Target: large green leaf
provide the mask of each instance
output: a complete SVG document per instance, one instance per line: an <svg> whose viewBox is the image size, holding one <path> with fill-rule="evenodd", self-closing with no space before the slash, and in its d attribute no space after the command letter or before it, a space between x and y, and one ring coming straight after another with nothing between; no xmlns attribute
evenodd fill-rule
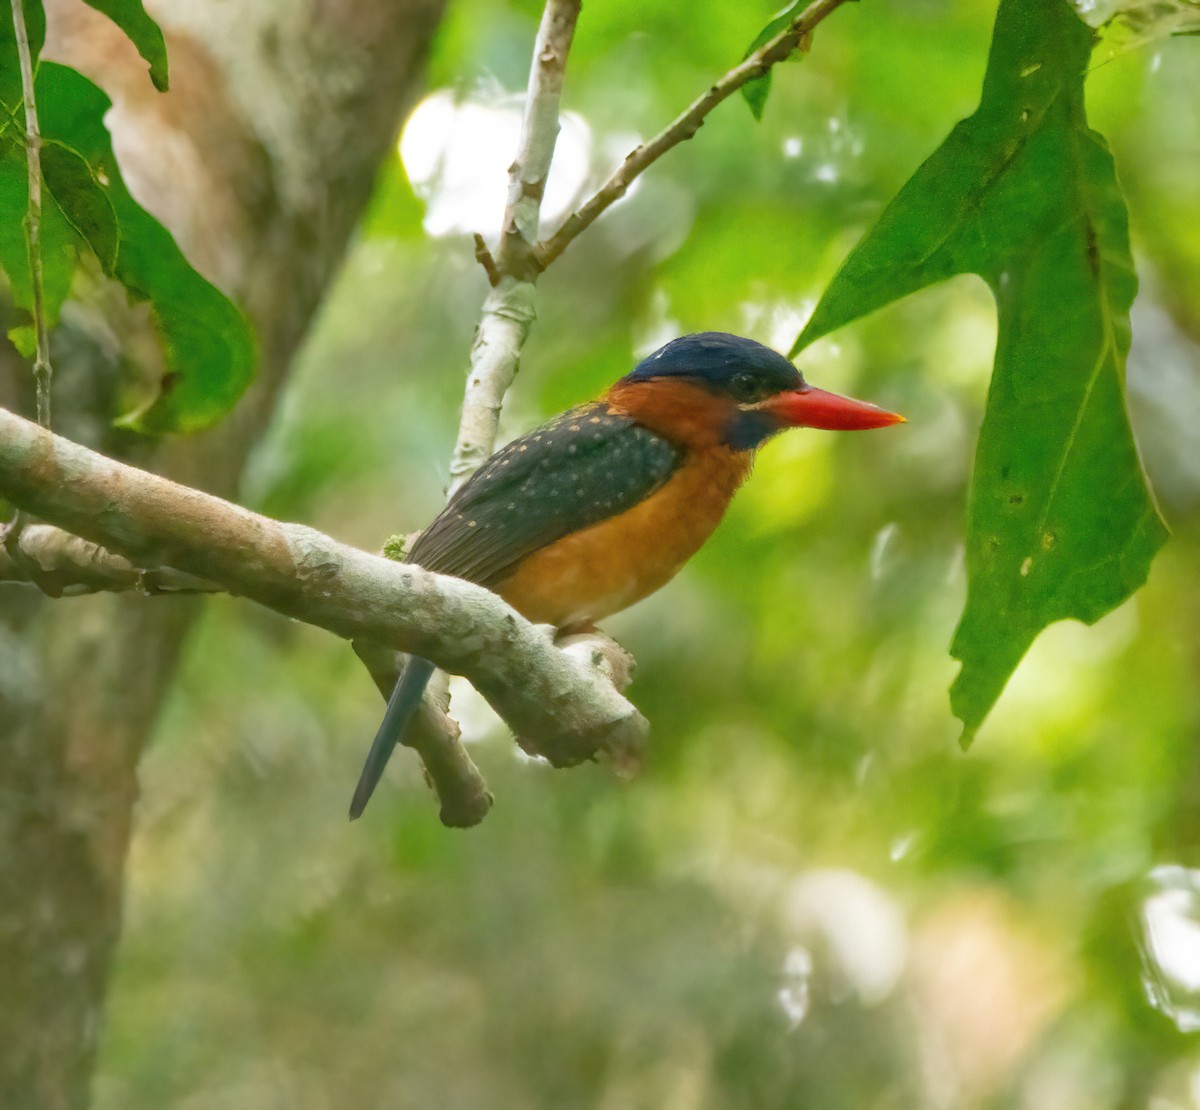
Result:
<svg viewBox="0 0 1200 1110"><path fill-rule="evenodd" d="M124 422L147 432L193 431L207 426L227 412L241 394L254 372L254 347L248 325L235 305L191 267L168 231L132 199L123 182L103 119L111 103L102 91L72 68L42 61L36 80L43 133L85 159L89 171L57 172L47 180L70 220L98 250L102 263L136 298L149 301L163 344L168 368L158 395L136 412L126 415ZM115 258L106 260L94 236L111 230L103 227L104 207L95 190L100 187L120 229Z"/></svg>
<svg viewBox="0 0 1200 1110"><path fill-rule="evenodd" d="M165 91L168 87L168 66L165 42L161 31L156 23L146 12L141 0L84 0L88 5L108 16L130 39L143 59L149 64L151 81L158 90Z"/></svg>
<svg viewBox="0 0 1200 1110"><path fill-rule="evenodd" d="M997 302L999 332L993 377L977 451L967 524L968 599L950 651L963 665L950 695L968 743L1034 638L1047 624L1072 617L1092 623L1137 590L1166 534L1144 476L1124 405L1124 365L1130 339L1129 310L1136 291L1123 199L1106 144L1086 123L1083 86L1093 35L1063 0L1001 0L980 106L915 173L842 266L795 345L793 354L824 334L887 303L955 274L975 272L988 281Z"/></svg>

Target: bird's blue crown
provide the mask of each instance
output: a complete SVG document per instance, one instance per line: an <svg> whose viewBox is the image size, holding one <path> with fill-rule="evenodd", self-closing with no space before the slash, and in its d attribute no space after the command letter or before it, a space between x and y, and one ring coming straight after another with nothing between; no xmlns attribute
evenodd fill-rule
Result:
<svg viewBox="0 0 1200 1110"><path fill-rule="evenodd" d="M752 373L770 392L796 389L803 385L803 379L791 362L775 350L753 340L722 332L704 332L680 337L669 342L641 361L625 378L625 382L635 382L667 377L683 377L697 379L718 388L727 385L736 374Z"/></svg>

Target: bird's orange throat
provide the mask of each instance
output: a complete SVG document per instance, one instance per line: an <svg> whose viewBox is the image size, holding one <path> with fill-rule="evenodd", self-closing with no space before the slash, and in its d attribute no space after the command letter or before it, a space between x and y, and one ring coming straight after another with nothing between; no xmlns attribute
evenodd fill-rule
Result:
<svg viewBox="0 0 1200 1110"><path fill-rule="evenodd" d="M562 628L598 621L648 596L669 581L708 538L719 523L734 493L751 471L752 452L732 452L720 445L690 449L677 469L660 488L629 511L569 535L528 557L496 591L528 619Z"/></svg>

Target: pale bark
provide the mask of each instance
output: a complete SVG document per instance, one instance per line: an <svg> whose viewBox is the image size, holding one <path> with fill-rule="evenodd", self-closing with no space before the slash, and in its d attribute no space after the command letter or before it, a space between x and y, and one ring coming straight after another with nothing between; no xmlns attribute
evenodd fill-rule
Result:
<svg viewBox="0 0 1200 1110"><path fill-rule="evenodd" d="M518 149L509 170L509 190L498 247L492 259L483 240L477 237L477 257L484 266L492 288L484 304L471 355L458 436L450 464L452 494L492 455L503 400L518 371L520 354L537 314L534 284L541 269L533 261L533 250L538 238L541 206L559 131L560 105L568 57L581 7L580 0L547 0L535 40Z"/></svg>
<svg viewBox="0 0 1200 1110"><path fill-rule="evenodd" d="M599 659L593 666L585 654L559 652L553 645L553 628L532 625L494 594L477 584L356 550L304 525L281 523L230 502L110 459L0 408L0 492L20 508L146 568L171 567L327 631L425 657L449 672L465 675L511 726L526 749L560 766L573 765L604 751L627 763L636 759L645 731L644 718L614 690Z"/></svg>

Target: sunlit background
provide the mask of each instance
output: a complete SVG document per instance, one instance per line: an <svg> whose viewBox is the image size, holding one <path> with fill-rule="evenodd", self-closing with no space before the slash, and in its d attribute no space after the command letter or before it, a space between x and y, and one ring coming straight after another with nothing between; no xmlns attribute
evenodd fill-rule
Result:
<svg viewBox="0 0 1200 1110"><path fill-rule="evenodd" d="M414 760L401 752L362 822L346 824L345 807L383 704L347 644L231 598L210 602L145 763L123 944L103 1044L97 1104L103 1108L521 1108L1200 1107L1200 176L1200 45L1184 37L1115 53L1089 79L1091 122L1110 138L1129 198L1141 279L1128 384L1144 456L1175 535L1141 594L1093 628L1061 624L1040 638L969 754L962 754L945 692L956 670L946 651L965 593L961 537L966 490L995 339L994 309L982 281L962 277L818 343L800 362L811 381L906 413L907 426L866 436L797 432L769 446L716 538L670 588L607 625L639 660L632 696L654 727L644 773L626 785L599 766L558 773L523 759L478 695L456 682L454 708L498 802L482 827L446 831ZM811 56L779 70L763 122L733 100L658 165L544 276L538 318L502 422L506 437L602 388L658 343L688 330L732 330L787 349L840 260L883 205L978 97L993 11L973 0L876 0L842 9L821 28ZM406 124L366 222L243 492L250 505L371 549L429 519L442 502L467 353L486 285L469 236L497 234L539 3L481 0L450 5L424 99ZM544 212L550 226L739 56L778 2L612 3L586 4L568 76L564 124Z"/></svg>

